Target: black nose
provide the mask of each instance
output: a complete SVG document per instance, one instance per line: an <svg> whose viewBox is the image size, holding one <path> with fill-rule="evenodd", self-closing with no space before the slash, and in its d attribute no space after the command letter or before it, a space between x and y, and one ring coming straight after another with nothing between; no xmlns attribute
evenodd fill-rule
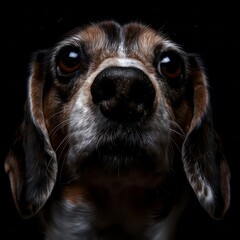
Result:
<svg viewBox="0 0 240 240"><path fill-rule="evenodd" d="M153 107L153 103L155 98L155 90L153 85L151 81L147 75L141 70L133 67L109 67L104 70L97 75L91 87L92 100L95 104L99 105L100 110L104 116L115 121L136 121L140 119L150 113Z"/></svg>

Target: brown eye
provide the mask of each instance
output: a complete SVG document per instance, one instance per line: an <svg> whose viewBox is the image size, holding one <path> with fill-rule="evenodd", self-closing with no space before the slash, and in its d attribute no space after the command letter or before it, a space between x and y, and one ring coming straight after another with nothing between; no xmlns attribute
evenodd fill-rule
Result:
<svg viewBox="0 0 240 240"><path fill-rule="evenodd" d="M82 58L80 49L79 49L76 47L68 46L61 50L57 57L57 70L59 75L68 75L73 73L80 69L83 63L83 59Z"/></svg>
<svg viewBox="0 0 240 240"><path fill-rule="evenodd" d="M173 51L169 51L167 52L162 54L158 66L158 70L161 75L166 78L171 80L172 79L181 80L183 75L183 69L184 71L183 64L183 60L179 55L179 54Z"/></svg>

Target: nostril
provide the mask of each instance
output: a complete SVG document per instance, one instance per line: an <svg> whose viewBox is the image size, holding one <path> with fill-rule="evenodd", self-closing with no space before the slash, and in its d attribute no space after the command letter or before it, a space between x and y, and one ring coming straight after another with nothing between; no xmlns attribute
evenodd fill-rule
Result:
<svg viewBox="0 0 240 240"><path fill-rule="evenodd" d="M102 101L107 100L113 97L116 93L116 89L115 82L111 80L111 79L104 75L105 76L101 76L97 81L94 81L91 88L92 100L94 103L98 103Z"/></svg>
<svg viewBox="0 0 240 240"><path fill-rule="evenodd" d="M150 113L153 107L153 103L155 98L155 89L151 81L145 73L141 70L136 68L130 67L111 67L104 70L97 75L91 87L92 100L94 104L98 105L101 112L104 116L112 120L117 121L137 121L142 117Z"/></svg>
<svg viewBox="0 0 240 240"><path fill-rule="evenodd" d="M151 107L155 97L155 90L150 80L148 78L148 80L140 78L138 80L133 82L131 88L130 87L129 97L135 101L137 103L141 103L150 107Z"/></svg>

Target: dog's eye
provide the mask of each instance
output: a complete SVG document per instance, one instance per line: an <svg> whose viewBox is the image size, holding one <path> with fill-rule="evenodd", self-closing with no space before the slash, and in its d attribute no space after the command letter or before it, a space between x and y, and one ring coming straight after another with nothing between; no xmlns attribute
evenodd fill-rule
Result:
<svg viewBox="0 0 240 240"><path fill-rule="evenodd" d="M183 65L183 61L179 54L173 51L169 51L162 54L160 60L158 64L158 70L161 75L167 79L172 80L181 80L183 76L184 67Z"/></svg>
<svg viewBox="0 0 240 240"><path fill-rule="evenodd" d="M82 67L82 62L83 60L81 56L81 52L78 48L70 46L69 47L65 47L65 48L61 50L57 57L57 70L59 75L67 75L75 72L80 69L81 65Z"/></svg>

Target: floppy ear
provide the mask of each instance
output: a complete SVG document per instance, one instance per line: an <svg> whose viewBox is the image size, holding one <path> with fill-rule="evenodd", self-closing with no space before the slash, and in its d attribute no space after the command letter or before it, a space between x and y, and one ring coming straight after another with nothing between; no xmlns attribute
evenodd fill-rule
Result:
<svg viewBox="0 0 240 240"><path fill-rule="evenodd" d="M184 167L187 177L200 203L203 207L210 215L212 218L221 219L224 215L229 206L230 198L230 171L221 148L220 142L213 127L211 112L211 108L209 100L206 77L204 72L196 58L193 58L191 64L191 77L193 80L193 116L190 127L183 144L182 152Z"/></svg>
<svg viewBox="0 0 240 240"><path fill-rule="evenodd" d="M25 105L24 119L17 132L15 140L5 160L5 170L9 175L14 201L19 212L23 218L31 217L37 213L47 200L53 188L56 179L57 169L57 163L55 153L52 149L45 123L42 105L42 98L45 81L43 62L43 53L36 55L36 58L32 60L31 72L28 84L28 98Z"/></svg>

